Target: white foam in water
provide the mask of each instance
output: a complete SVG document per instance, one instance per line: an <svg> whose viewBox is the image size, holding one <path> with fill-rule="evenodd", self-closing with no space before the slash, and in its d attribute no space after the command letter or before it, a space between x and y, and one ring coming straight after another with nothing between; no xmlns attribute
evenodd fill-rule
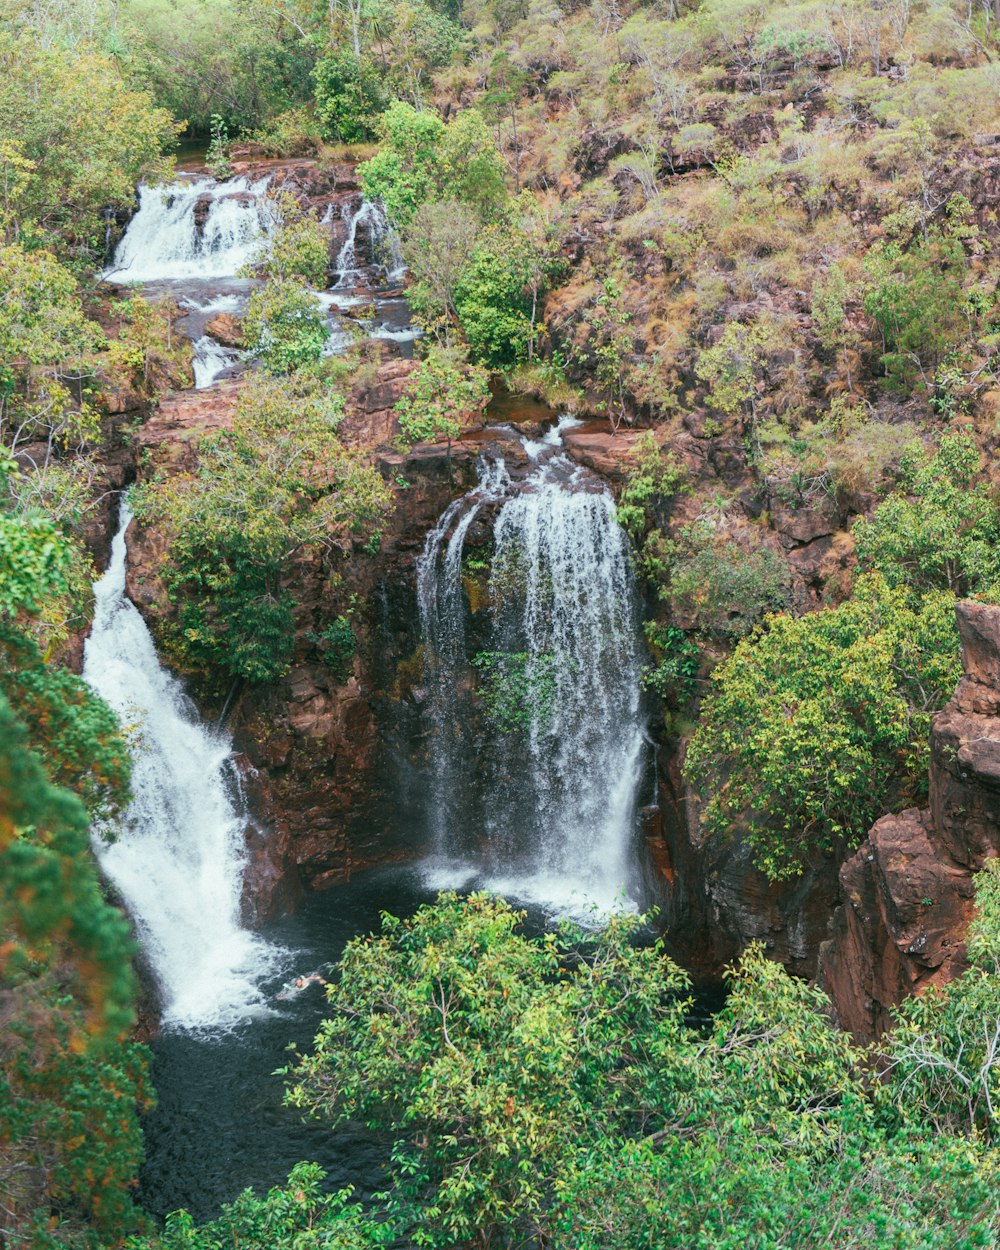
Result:
<svg viewBox="0 0 1000 1250"><path fill-rule="evenodd" d="M116 841L108 843L95 833L94 847L103 868L125 902L162 992L164 1026L186 1029L231 1027L250 1016L271 1010L258 986L285 966L289 954L241 926L240 900L245 859L244 833L247 823L231 761L231 744L226 734L203 725L177 679L162 667L142 617L125 595L126 529L131 516L125 501L107 572L95 583L95 623L85 646L84 678L117 714L134 744L133 798Z"/></svg>
<svg viewBox="0 0 1000 1250"><path fill-rule="evenodd" d="M522 440L536 466L526 480L514 481L485 460L479 486L448 508L428 537L418 565L418 594L426 653L427 708L431 732L431 814L437 854L427 863L428 883L440 888L452 870L451 888L468 888L468 866L474 864L476 885L544 908L552 914L588 921L635 904L629 894L633 872L637 790L643 769L644 739L635 595L626 539L617 522L613 500L606 487L559 452L562 431L579 422L566 417L541 440ZM461 692L469 686L462 565L464 538L484 502L504 499L495 520L491 576L495 585L516 587L494 600L491 651L525 657L524 686L543 691L515 739L488 733L478 759L470 759L469 726L462 717ZM471 836L480 836L481 858L467 855Z"/></svg>
<svg viewBox="0 0 1000 1250"><path fill-rule="evenodd" d="M204 389L210 386L220 374L233 367L239 361L239 354L236 350L225 347L209 335L204 335L194 342L193 369L196 389Z"/></svg>
<svg viewBox="0 0 1000 1250"><path fill-rule="evenodd" d="M251 182L243 177L220 183L208 177L162 186L142 186L139 190L139 208L127 228L104 275L119 282L138 283L192 278L203 279L236 276L239 269L256 255L262 240L272 233L276 222L264 195L268 179ZM205 196L210 200L203 228L199 230L195 216L196 204Z"/></svg>
<svg viewBox="0 0 1000 1250"><path fill-rule="evenodd" d="M180 299L180 307L202 313L236 313L241 311L246 302L246 295L230 293L216 295L204 301L200 301L190 296Z"/></svg>

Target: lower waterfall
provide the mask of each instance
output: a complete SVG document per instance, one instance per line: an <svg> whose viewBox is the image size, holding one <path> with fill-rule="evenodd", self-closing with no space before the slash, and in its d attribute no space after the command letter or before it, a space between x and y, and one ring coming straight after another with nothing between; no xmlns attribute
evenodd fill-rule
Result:
<svg viewBox="0 0 1000 1250"><path fill-rule="evenodd" d="M102 867L126 905L160 989L163 1025L187 1029L228 1027L267 1007L258 984L279 970L288 955L244 928L240 922L240 902L245 859L244 836L247 820L226 734L204 726L178 680L160 664L148 628L125 593L126 530L132 515L124 498L108 571L95 584L95 618L85 649L84 679L117 713L133 744L133 800L112 842L95 833L94 846Z"/></svg>
<svg viewBox="0 0 1000 1250"><path fill-rule="evenodd" d="M429 874L436 884L475 884L559 911L581 914L627 904L633 883L636 796L644 763L644 731L636 594L626 538L617 522L613 499L603 483L563 455L558 427L542 441L521 440L531 460L528 474L513 481L501 461L484 459L479 486L451 505L428 537L418 568L418 593L425 648L425 680L431 768L430 823L438 857ZM474 655L469 645L462 559L469 528L489 505L495 511L489 576L490 620L487 646Z"/></svg>

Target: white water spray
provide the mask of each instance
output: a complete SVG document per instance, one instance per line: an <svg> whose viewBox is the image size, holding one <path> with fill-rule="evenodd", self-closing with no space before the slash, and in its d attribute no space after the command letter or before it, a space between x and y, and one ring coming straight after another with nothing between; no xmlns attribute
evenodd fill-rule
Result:
<svg viewBox="0 0 1000 1250"><path fill-rule="evenodd" d="M144 186L139 188L139 209L129 223L104 276L124 283L145 283L163 280L204 279L236 276L240 268L257 254L260 243L275 229L275 218L264 193L268 179L251 182L243 177L220 183L208 177L162 186ZM199 201L208 201L200 228L196 211Z"/></svg>
<svg viewBox="0 0 1000 1250"><path fill-rule="evenodd" d="M100 864L124 900L161 989L164 1025L188 1029L229 1027L268 1008L258 985L281 968L286 954L241 926L240 900L245 859L244 831L247 823L227 735L203 725L177 679L161 666L146 624L125 593L126 531L131 515L125 500L107 571L95 585L95 619L85 650L84 678L115 711L134 743L133 799L116 840L110 843L95 835L94 843Z"/></svg>
<svg viewBox="0 0 1000 1250"><path fill-rule="evenodd" d="M561 454L558 429L539 442L522 441L536 467L518 483L487 462L479 488L450 506L428 538L418 568L418 592L427 656L425 669L431 740L431 821L439 856L429 875L437 886L475 881L501 893L581 916L592 906L603 913L628 902L634 854L636 795L643 765L644 737L635 593L625 537L617 522L613 500L603 484ZM519 725L512 731L488 730L471 757L463 694L471 685L461 568L463 546L471 524L486 503L504 499L493 524L491 654L507 667L500 684L520 695ZM470 776L481 790L481 798L469 793ZM469 863L470 846L479 840L472 869Z"/></svg>
<svg viewBox="0 0 1000 1250"><path fill-rule="evenodd" d="M373 254L372 260L377 263L385 258L387 281L399 281L405 272L398 238L389 225L380 202L364 199L353 212L346 202L342 210L342 219L347 225L347 233L338 255L335 267L339 275L334 290L356 287L363 283L367 261L358 258L357 241L358 229L363 223L367 228Z"/></svg>

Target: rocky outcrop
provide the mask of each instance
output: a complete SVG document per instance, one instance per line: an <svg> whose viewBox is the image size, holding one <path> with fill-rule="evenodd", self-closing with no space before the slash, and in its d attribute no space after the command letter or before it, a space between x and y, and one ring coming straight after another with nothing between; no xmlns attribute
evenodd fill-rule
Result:
<svg viewBox="0 0 1000 1250"><path fill-rule="evenodd" d="M821 958L821 976L841 1023L862 1040L873 1038L890 1025L892 1008L910 994L930 984L948 980L964 968L963 938L973 909L973 877L987 859L1000 854L1000 608L965 601L957 606L964 676L947 706L934 718L931 734L930 809L912 809L880 819L840 873L840 901Z"/></svg>
<svg viewBox="0 0 1000 1250"><path fill-rule="evenodd" d="M793 882L773 883L753 865L750 848L743 840L707 834L702 826L699 799L681 777L683 741L670 753L660 749L659 807L647 810L644 830L654 875L649 886L658 898L661 918L674 956L699 977L714 979L751 941L762 941L769 955L798 976L815 977L818 951L827 932L830 914L838 899L836 864L821 858Z"/></svg>

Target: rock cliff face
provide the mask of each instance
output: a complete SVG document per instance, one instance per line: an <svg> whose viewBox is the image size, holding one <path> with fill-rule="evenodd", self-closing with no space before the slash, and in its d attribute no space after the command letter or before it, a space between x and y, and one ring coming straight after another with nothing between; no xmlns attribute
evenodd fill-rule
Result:
<svg viewBox="0 0 1000 1250"><path fill-rule="evenodd" d="M659 808L646 810L645 834L654 876L650 886L658 897L667 938L676 957L697 975L715 979L751 940L763 942L770 956L798 976L814 977L817 969L817 955L838 897L836 867L832 861L821 860L794 882L772 883L752 865L749 847L739 839L706 835L701 825L699 799L681 778L682 743L672 753L661 747L659 775Z"/></svg>
<svg viewBox="0 0 1000 1250"><path fill-rule="evenodd" d="M842 1024L859 1038L871 1039L889 1027L891 1009L907 996L929 984L949 980L964 968L963 938L973 909L973 876L989 858L1000 854L1000 608L965 601L957 606L964 675L951 701L934 719L931 736L930 810L911 809L878 821L857 853L840 868L840 904L821 955L821 976Z"/></svg>

